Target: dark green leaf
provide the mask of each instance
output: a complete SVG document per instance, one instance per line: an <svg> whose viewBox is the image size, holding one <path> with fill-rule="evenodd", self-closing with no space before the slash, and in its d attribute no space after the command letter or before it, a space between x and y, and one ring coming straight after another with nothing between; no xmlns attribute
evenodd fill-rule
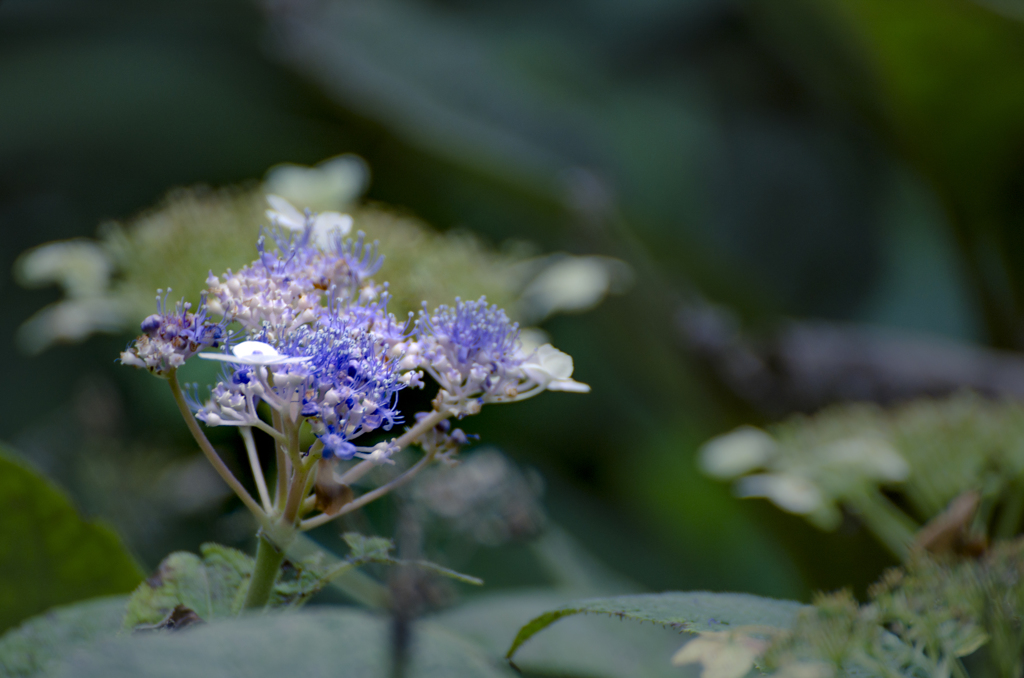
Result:
<svg viewBox="0 0 1024 678"><path fill-rule="evenodd" d="M520 629L506 655L509 659L524 642L559 619L572 615L594 613L638 621L647 621L671 627L680 631L696 632L728 629L737 626L755 625L787 628L794 622L797 612L805 606L793 601L784 601L737 593L683 592L669 592L658 594L646 594L584 600L569 604L536 617Z"/></svg>
<svg viewBox="0 0 1024 678"><path fill-rule="evenodd" d="M256 615L202 625L174 634L145 634L119 638L74 652L48 675L59 678L221 678L229 675L250 678L293 676L309 678L348 676L363 678L384 678L391 675L390 619L346 608L321 608L313 610L269 615ZM487 655L479 646L427 621L414 626L407 678L511 678L514 674L496 657Z"/></svg>
<svg viewBox="0 0 1024 678"><path fill-rule="evenodd" d="M61 491L45 479L0 448L0 553L0 632L24 619L54 606L103 595L127 593L142 579L141 569L117 536L107 526L82 519Z"/></svg>
<svg viewBox="0 0 1024 678"><path fill-rule="evenodd" d="M0 640L0 678L26 678L39 675L50 665L73 650L93 643L101 639L113 637L121 627L127 596L117 596L91 600L73 605L54 609L25 621L18 627L7 632Z"/></svg>
<svg viewBox="0 0 1024 678"><path fill-rule="evenodd" d="M548 675L567 675L591 678L618 678L637 675L647 678L680 678L682 674L669 660L685 639L672 629L644 627L610 618L578 618L566 620L533 640L516 655L515 663L521 670ZM434 622L477 642L496 655L504 654L509 641L523 624L548 610L559 607L572 600L573 596L556 590L517 590L510 593L483 594L429 618Z"/></svg>

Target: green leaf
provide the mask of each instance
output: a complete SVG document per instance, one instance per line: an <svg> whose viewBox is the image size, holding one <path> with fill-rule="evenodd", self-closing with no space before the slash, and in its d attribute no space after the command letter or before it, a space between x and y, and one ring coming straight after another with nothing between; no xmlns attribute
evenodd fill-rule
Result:
<svg viewBox="0 0 1024 678"><path fill-rule="evenodd" d="M176 606L182 605L194 611L205 621L232 616L237 599L252 572L252 560L240 552L229 554L230 549L222 547L213 549L211 543L201 546L203 557L188 552L174 552L164 559L154 574L139 586L129 599L123 628L133 629L141 625L158 625Z"/></svg>
<svg viewBox="0 0 1024 678"><path fill-rule="evenodd" d="M510 659L521 645L537 633L562 618L578 614L601 614L638 621L649 621L687 632L715 631L750 625L788 628L795 621L797 612L805 606L794 601L785 601L738 593L682 592L669 592L658 594L646 594L584 600L569 604L538 616L520 629L506 655Z"/></svg>
<svg viewBox="0 0 1024 678"><path fill-rule="evenodd" d="M350 550L349 557L354 560L379 561L389 560L391 551L395 548L392 540L377 536L368 537L358 533L349 533L342 535Z"/></svg>
<svg viewBox="0 0 1024 678"><path fill-rule="evenodd" d="M387 608L389 604L387 587L360 570L354 568L331 577L328 584L347 598L362 607L382 609ZM332 571L342 562L341 558L326 550L319 544L304 533L299 533L287 550L287 557L292 560L304 560L310 557L320 557L327 571Z"/></svg>
<svg viewBox="0 0 1024 678"><path fill-rule="evenodd" d="M329 678L356 676L363 678L385 678L391 674L391 619L347 608L319 608L271 615L255 615L198 626L175 634L140 634L115 639L73 652L48 675L54 678L218 678L225 676ZM511 678L515 675L496 656L488 656L479 646L427 621L413 626L407 678Z"/></svg>
<svg viewBox="0 0 1024 678"><path fill-rule="evenodd" d="M240 551L213 543L201 545L201 556L185 552L172 553L161 564L156 572L138 587L129 600L123 628L132 629L145 625L159 625L179 604L191 610L204 621L229 618L239 614L253 567L253 559ZM285 562L269 603L276 607L301 605L319 590L324 573L321 559L314 556L297 563Z"/></svg>
<svg viewBox="0 0 1024 678"><path fill-rule="evenodd" d="M394 560L394 564L409 566L418 568L432 573L441 576L459 581L476 586L481 586L485 583L482 579L456 571L426 560Z"/></svg>
<svg viewBox="0 0 1024 678"><path fill-rule="evenodd" d="M408 560L395 558L390 555L390 551L395 547L392 540L380 537L369 537L356 533L347 533L342 536L351 550L345 559L328 571L318 586L318 590L336 578L363 564L372 563L415 567L442 576L478 586L484 584L481 579L458 572L426 560Z"/></svg>
<svg viewBox="0 0 1024 678"><path fill-rule="evenodd" d="M680 670L669 661L682 642L678 632L667 628L653 628L625 623L613 618L577 618L566 620L535 639L516 655L515 665L523 671L545 675L568 675L580 678L620 678L624 676L643 676L647 678L680 678ZM562 591L546 589L507 592L475 596L454 608L438 613L428 619L474 641L498 657L506 651L509 641L523 624L547 611L570 602L574 597Z"/></svg>
<svg viewBox="0 0 1024 678"><path fill-rule="evenodd" d="M0 447L0 553L0 632L27 618L55 606L104 595L127 593L142 580L142 571L116 534L104 525L82 519L66 497L58 488Z"/></svg>
<svg viewBox="0 0 1024 678"><path fill-rule="evenodd" d="M160 626L178 606L183 606L206 622L234 617L240 613L254 564L253 558L235 549L211 543L200 546L201 556L186 552L176 552L166 557L155 573L135 590L129 601L124 622L124 629ZM269 602L271 607L299 607L335 579L349 574L360 566L371 563L412 566L478 586L483 581L427 561L410 561L393 558L389 552L394 548L392 540L349 533L343 536L351 549L349 555L341 561L331 558L322 552L306 548L301 551L308 554L300 560L285 560Z"/></svg>
<svg viewBox="0 0 1024 678"><path fill-rule="evenodd" d="M70 652L78 648L115 635L120 628L127 596L113 596L88 601L54 609L25 621L18 627L10 630L0 638L0 678L27 678L42 674L45 669Z"/></svg>

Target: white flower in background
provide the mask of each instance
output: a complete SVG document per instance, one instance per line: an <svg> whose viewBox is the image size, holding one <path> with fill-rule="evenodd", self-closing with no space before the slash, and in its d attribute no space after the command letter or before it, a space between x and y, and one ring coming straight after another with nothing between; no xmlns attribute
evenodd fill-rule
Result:
<svg viewBox="0 0 1024 678"><path fill-rule="evenodd" d="M710 476L721 479L730 479L762 467L777 454L777 445L773 438L764 431L750 426L743 426L731 432L713 439L702 447L699 454L699 464L701 469Z"/></svg>
<svg viewBox="0 0 1024 678"><path fill-rule="evenodd" d="M49 243L32 249L19 256L14 267L14 274L19 283L26 287L38 287L56 283L60 285L68 298L91 298L104 296L107 292L113 266L109 253L97 243L82 239Z"/></svg>
<svg viewBox="0 0 1024 678"><path fill-rule="evenodd" d="M67 298L40 309L19 328L17 338L20 348L31 354L37 354L56 343L71 343L80 341L94 332L118 332L132 316L130 304L112 295L109 288L114 264L108 251L98 243L82 239L76 239L45 244L25 252L16 260L13 271L15 279L24 287L40 287L58 283Z"/></svg>
<svg viewBox="0 0 1024 678"><path fill-rule="evenodd" d="M520 368L530 381L550 391L560 391L582 393L590 392L590 385L574 381L571 377L574 367L572 357L548 344L543 344L526 357Z"/></svg>
<svg viewBox="0 0 1024 678"><path fill-rule="evenodd" d="M727 631L708 631L698 633L696 637L686 643L672 658L672 664L676 666L695 663L702 665L701 678L743 678L753 669L755 660L765 652L768 646L768 641L746 634L738 629Z"/></svg>
<svg viewBox="0 0 1024 678"><path fill-rule="evenodd" d="M737 482L735 490L736 495L742 498L755 497L766 498L785 511L800 515L808 515L824 507L824 498L818 487L808 479L794 474L776 473L778 474L760 474L744 477Z"/></svg>
<svg viewBox="0 0 1024 678"><path fill-rule="evenodd" d="M526 285L521 295L521 304L529 322L539 322L556 313L571 313L587 311L595 307L610 293L622 293L632 284L633 273L628 264L617 259L603 256L573 256L555 255L523 263L527 268L541 270Z"/></svg>
<svg viewBox="0 0 1024 678"><path fill-rule="evenodd" d="M306 216L292 205L289 201L282 197L274 194L266 194L266 201L272 208L266 211L266 215L272 224L294 231L301 231L305 228Z"/></svg>
<svg viewBox="0 0 1024 678"><path fill-rule="evenodd" d="M122 331L131 318L132 311L123 300L115 297L97 297L91 298L68 299L46 306L33 315L18 328L17 337L19 348L29 354L36 355L57 343L76 343L97 332L116 333Z"/></svg>
<svg viewBox="0 0 1024 678"><path fill-rule="evenodd" d="M838 466L842 470L848 470L874 480L890 482L900 482L906 480L910 473L910 466L889 442L879 437L861 437L841 440L824 447L820 452L822 459L831 466Z"/></svg>
<svg viewBox="0 0 1024 678"><path fill-rule="evenodd" d="M264 188L266 192L280 196L294 204L304 205L318 211L331 211L344 210L364 193L369 181L369 169L364 161L356 155L344 154L324 161L313 167L287 163L274 166L266 174Z"/></svg>
<svg viewBox="0 0 1024 678"><path fill-rule="evenodd" d="M289 357L281 354L272 346L266 343L258 341L243 341L232 348L232 354L216 353L200 353L199 357L206 359L223 361L238 364L257 366L279 365L305 362L310 361L311 357Z"/></svg>
<svg viewBox="0 0 1024 678"><path fill-rule="evenodd" d="M308 220L312 218L312 241L322 250L327 250L333 246L339 238L346 236L352 231L353 220L350 215L331 211L307 215L303 214L284 198L274 194L268 194L266 198L272 209L266 210L266 215L274 225L290 230L302 232L306 227Z"/></svg>
<svg viewBox="0 0 1024 678"><path fill-rule="evenodd" d="M325 212L317 215L314 221L312 237L314 243L322 250L326 251L342 238L351 232L353 225L353 219L350 215L333 212Z"/></svg>

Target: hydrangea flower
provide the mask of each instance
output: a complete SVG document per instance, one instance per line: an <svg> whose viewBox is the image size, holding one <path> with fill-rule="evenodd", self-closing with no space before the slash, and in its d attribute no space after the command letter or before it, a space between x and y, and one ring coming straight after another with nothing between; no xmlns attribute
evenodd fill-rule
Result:
<svg viewBox="0 0 1024 678"><path fill-rule="evenodd" d="M185 422L212 466L258 520L263 532L254 567L266 576L253 576L243 604L247 609L266 605L285 547L299 530L308 530L362 506L402 485L434 461L454 463L453 458L472 437L450 426L449 418L476 413L484 403L517 401L545 390L587 391L589 387L572 380L572 358L548 345L524 350L517 327L500 308L481 299L438 308L402 323L387 311L389 288L370 279L384 259L362 238L342 240L351 228L351 218L335 213L301 213L281 198L271 195L268 215L279 230L270 230L257 241L257 260L237 271L211 276L197 312L181 302L169 313L160 301L157 313L142 322L143 333L122 355L122 361L166 377ZM257 503L206 438L198 421L209 427L239 426L259 495ZM358 445L360 437L404 423L397 399L401 389L422 386L427 373L440 385L439 397L400 434L367 447ZM203 402L182 392L175 370L204 347L222 349L199 356L224 363L224 373ZM422 448L423 457L389 481L356 497L352 484L411 444ZM275 438L276 486L272 499L254 441L253 429L260 429ZM318 440L304 449L299 443L303 426L309 426ZM240 327L230 337L225 331L229 325ZM340 475L335 466L351 462ZM218 323L208 319L209 314L222 316ZM266 419L261 404L271 409Z"/></svg>
<svg viewBox="0 0 1024 678"><path fill-rule="evenodd" d="M389 289L371 280L384 260L360 233L356 239L342 239L351 230L350 218L334 213L300 212L282 199L271 195L269 216L275 225L257 241L257 258L247 267L208 277L208 290L195 314L184 302L167 312L165 302L141 325L144 333L122 354L122 361L167 377L187 423L212 464L258 518L284 521L284 527L260 523L283 540L277 530L309 529L372 500L434 460L451 461L472 436L450 426L448 418L477 413L484 403L520 401L546 390L585 392L590 387L572 380L573 359L549 345L524 348L518 326L499 308L484 299L457 302L401 322L388 312ZM196 421L209 426L240 426L260 494L261 507L245 490L206 439ZM360 446L360 437L404 424L397 400L402 389L422 386L428 373L441 388L432 409L417 414L405 432L370 446ZM424 450L423 458L395 480L356 499L349 487L376 465L390 463L395 453L415 443ZM173 372L195 354L224 364L223 375L204 400L183 393ZM275 438L281 466L275 500L270 498L251 431L258 428ZM306 449L298 449L300 427L308 425L318 440ZM344 488L328 504L321 501L332 483ZM335 464L352 461L349 469L335 479ZM306 502L310 486L319 488L316 502ZM322 514L303 520L303 513L315 509ZM260 405L268 406L273 415L266 417Z"/></svg>
<svg viewBox="0 0 1024 678"><path fill-rule="evenodd" d="M315 322L274 345L260 340L247 340L233 347L230 353L204 353L201 357L226 362L234 367L230 377L217 384L208 400L197 408L197 417L209 425L260 426L257 409L260 400L266 402L273 408L307 420L323 444L323 458L352 459L359 451L350 441L373 430L389 430L401 420L397 410L396 393L409 384L411 371L403 375L399 370L406 334L385 308L386 298L374 304L335 305L317 316Z"/></svg>
<svg viewBox="0 0 1024 678"><path fill-rule="evenodd" d="M457 299L454 307L443 305L430 314L421 313L418 330L420 339L417 351L422 357L424 370L437 381L452 404L472 409L474 400L478 404L517 396L520 377L519 367L523 361L519 347L519 329L517 324L511 322L503 310L489 303L482 297L476 301L464 301Z"/></svg>
<svg viewBox="0 0 1024 678"><path fill-rule="evenodd" d="M342 240L342 234L348 232L331 216L333 226L328 231L316 229L325 215L305 214L300 229L298 220L301 215L283 199L277 199L276 207L284 212L267 211L278 216L273 220L287 227L287 231L270 233L275 248L267 249L267 237L261 237L258 244L259 259L235 272L230 270L222 276L210 275L207 279L210 309L224 316L226 320L239 322L247 332L264 332L271 338L288 336L304 325L312 324L324 312L330 298L377 299L379 291L370 279L383 263L374 246L366 243L362 234L355 240Z"/></svg>
<svg viewBox="0 0 1024 678"><path fill-rule="evenodd" d="M173 310L168 308L166 296L161 297L158 290L157 303L157 313L149 316L141 323L142 334L120 354L120 360L124 364L146 369L158 376L165 376L172 370L178 368L201 349L218 347L225 338L224 322L213 323L207 317L206 296L202 297L197 311L192 312L190 303L182 301L176 303Z"/></svg>
<svg viewBox="0 0 1024 678"><path fill-rule="evenodd" d="M474 414L483 403L519 401L547 390L589 392L589 386L572 380L573 365L571 357L546 343L530 353L523 349L518 325L510 321L504 311L481 298L476 301L457 300L455 307L441 306L432 314L422 313L419 322L419 343L412 349L426 371L441 385L446 403L461 414Z"/></svg>

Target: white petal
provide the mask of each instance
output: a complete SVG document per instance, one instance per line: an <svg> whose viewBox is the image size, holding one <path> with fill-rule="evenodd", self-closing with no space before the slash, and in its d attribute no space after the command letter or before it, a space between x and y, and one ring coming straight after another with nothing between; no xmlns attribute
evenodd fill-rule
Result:
<svg viewBox="0 0 1024 678"><path fill-rule="evenodd" d="M536 349L533 353L521 367L526 376L535 382L546 386L552 382L570 380L574 367L572 357L560 351L549 344L544 344Z"/></svg>
<svg viewBox="0 0 1024 678"><path fill-rule="evenodd" d="M317 216L314 223L313 236L314 242L323 250L329 249L334 243L335 234L341 237L345 236L351 231L353 224L353 218L349 215L336 212L324 212Z"/></svg>
<svg viewBox="0 0 1024 678"><path fill-rule="evenodd" d="M243 357L214 353L200 353L198 356L205 359L218 360L231 363L258 366L266 366L301 363L311 360L311 357L294 357L272 356L264 356L258 355Z"/></svg>
<svg viewBox="0 0 1024 678"><path fill-rule="evenodd" d="M538 384L542 385L546 388L554 379L555 377L538 365L529 363L525 363L520 368L529 380Z"/></svg>
<svg viewBox="0 0 1024 678"><path fill-rule="evenodd" d="M773 438L765 432L750 426L744 426L726 434L714 438L702 447L699 454L699 463L702 470L713 478L727 479L737 477L765 465L776 453L777 446Z"/></svg>
<svg viewBox="0 0 1024 678"><path fill-rule="evenodd" d="M685 644L672 658L672 664L678 666L695 663L702 664L701 678L741 678L747 675L754 666L755 660L764 653L768 646L768 641L735 631L700 632L696 637Z"/></svg>
<svg viewBox="0 0 1024 678"><path fill-rule="evenodd" d="M232 348L232 352L235 356L242 357L248 357L257 355L277 357L281 354L272 346L264 342L256 341L245 341L238 344Z"/></svg>
<svg viewBox="0 0 1024 678"><path fill-rule="evenodd" d="M610 275L608 269L598 257L579 257L567 256L548 266L528 284L523 293L523 298L526 305L539 320L558 312L571 311L579 312L590 309L597 305L607 292L610 284Z"/></svg>
<svg viewBox="0 0 1024 678"><path fill-rule="evenodd" d="M557 379L567 379L571 377L574 368L573 359L567 354L555 348L550 344L546 344L538 348L538 357L545 370L551 374Z"/></svg>
<svg viewBox="0 0 1024 678"><path fill-rule="evenodd" d="M521 349L524 356L529 356L536 352L542 345L550 343L550 336L544 331L537 328L522 328L519 337L520 339Z"/></svg>
<svg viewBox="0 0 1024 678"><path fill-rule="evenodd" d="M315 211L334 210L351 203L365 190L369 180L369 169L361 158L351 155L344 155L326 160L315 167L309 167L288 163L275 166L268 170L264 186L267 191L284 197L298 205L308 206Z"/></svg>
<svg viewBox="0 0 1024 678"><path fill-rule="evenodd" d="M269 193L266 197L267 201L273 209L267 210L266 214L272 223L293 230L302 230L305 226L305 217L289 202L284 198L280 196Z"/></svg>
<svg viewBox="0 0 1024 678"><path fill-rule="evenodd" d="M824 501L821 491L809 479L789 474L760 474L741 478L736 485L736 494L740 497L765 497L785 511L800 515L810 514L821 507Z"/></svg>
<svg viewBox="0 0 1024 678"><path fill-rule="evenodd" d="M547 387L547 391L555 391L579 393L590 393L591 387L587 384L569 379L559 379L551 382Z"/></svg>
<svg viewBox="0 0 1024 678"><path fill-rule="evenodd" d="M301 363L310 360L310 357L289 357L283 356L272 346L263 342L255 341L244 341L232 348L233 355L218 353L202 353L198 356L202 358L247 365L275 365Z"/></svg>

